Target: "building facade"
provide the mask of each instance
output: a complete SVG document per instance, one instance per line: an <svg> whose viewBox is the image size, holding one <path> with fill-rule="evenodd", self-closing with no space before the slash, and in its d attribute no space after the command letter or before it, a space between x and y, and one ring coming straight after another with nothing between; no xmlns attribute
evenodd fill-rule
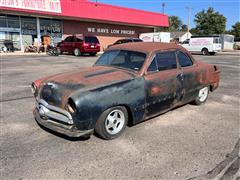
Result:
<svg viewBox="0 0 240 180"><path fill-rule="evenodd" d="M106 46L121 38L134 37L134 38L139 37L139 34L149 32L153 32L155 27L168 27L168 19L167 15L122 7L109 5L101 3L96 3L85 0L6 0L0 0L0 48L9 44L12 43L15 50L23 50L25 46L34 44L35 45L39 45L42 41L42 37L47 35L51 37L53 45L70 35L77 34L92 35L97 36L100 42L102 49L106 48Z"/></svg>

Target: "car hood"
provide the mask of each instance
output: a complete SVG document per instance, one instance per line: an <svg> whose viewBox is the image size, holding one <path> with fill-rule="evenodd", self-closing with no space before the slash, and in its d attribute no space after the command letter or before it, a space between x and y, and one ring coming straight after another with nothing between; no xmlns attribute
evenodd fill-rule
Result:
<svg viewBox="0 0 240 180"><path fill-rule="evenodd" d="M39 94L40 98L48 102L49 104L64 108L64 107L72 93L79 92L88 91L99 88L122 82L127 81L133 79L136 75L134 72L116 68L115 67L101 66L96 66L88 68L82 69L75 71L63 73L44 78L41 82Z"/></svg>

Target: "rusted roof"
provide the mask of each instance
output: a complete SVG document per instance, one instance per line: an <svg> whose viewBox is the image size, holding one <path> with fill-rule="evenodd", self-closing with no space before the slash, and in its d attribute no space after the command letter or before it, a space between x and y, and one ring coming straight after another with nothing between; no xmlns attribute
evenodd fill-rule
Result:
<svg viewBox="0 0 240 180"><path fill-rule="evenodd" d="M148 54L154 51L163 50L178 49L182 49L180 50L187 51L183 47L174 43L170 43L152 42L137 42L135 43L127 43L111 46L108 50L118 49L122 49L134 51L141 52Z"/></svg>

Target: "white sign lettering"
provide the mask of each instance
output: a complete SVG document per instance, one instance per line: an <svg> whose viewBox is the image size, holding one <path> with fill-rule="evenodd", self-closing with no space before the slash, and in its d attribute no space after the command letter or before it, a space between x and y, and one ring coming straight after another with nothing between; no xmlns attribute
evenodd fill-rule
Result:
<svg viewBox="0 0 240 180"><path fill-rule="evenodd" d="M61 13L61 4L60 0L0 0L0 6L5 7L14 8L25 9L41 11L50 12Z"/></svg>
<svg viewBox="0 0 240 180"><path fill-rule="evenodd" d="M87 30L88 32L93 33L98 33L111 34L115 34L130 35L134 35L135 33L135 31L131 30L127 30L121 29L123 30L116 29L100 28L88 27Z"/></svg>

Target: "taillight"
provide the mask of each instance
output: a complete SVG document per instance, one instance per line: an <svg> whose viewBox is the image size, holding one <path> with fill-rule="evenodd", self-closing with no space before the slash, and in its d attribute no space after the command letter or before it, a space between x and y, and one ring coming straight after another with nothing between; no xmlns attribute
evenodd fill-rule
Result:
<svg viewBox="0 0 240 180"><path fill-rule="evenodd" d="M83 43L84 48L85 47L90 45L87 43Z"/></svg>

